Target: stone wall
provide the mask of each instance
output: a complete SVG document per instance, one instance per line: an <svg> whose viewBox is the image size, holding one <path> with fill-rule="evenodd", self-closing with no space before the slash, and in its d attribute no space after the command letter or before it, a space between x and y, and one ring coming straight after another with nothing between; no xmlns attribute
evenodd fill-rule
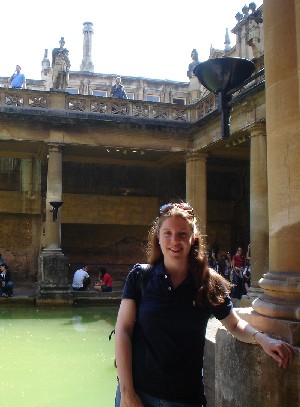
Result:
<svg viewBox="0 0 300 407"><path fill-rule="evenodd" d="M13 274L13 279L20 281L35 281L37 277L37 260L40 246L41 221L39 216L33 216L22 214L0 214L0 222L1 226L0 241L0 252L4 257Z"/></svg>
<svg viewBox="0 0 300 407"><path fill-rule="evenodd" d="M219 321L212 319L209 323L207 331L204 366L204 373L205 389L209 407L268 407L272 406L289 407L298 407L300 403L300 348L297 349L292 366L285 369L279 368L274 360L264 352L259 345L246 344L237 340L223 328Z"/></svg>

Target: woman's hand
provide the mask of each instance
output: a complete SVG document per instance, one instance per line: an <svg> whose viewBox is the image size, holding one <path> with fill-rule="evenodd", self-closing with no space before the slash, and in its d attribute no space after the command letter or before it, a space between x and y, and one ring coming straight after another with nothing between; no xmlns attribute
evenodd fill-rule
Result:
<svg viewBox="0 0 300 407"><path fill-rule="evenodd" d="M296 348L289 344L281 340L274 339L270 337L266 334L257 330L248 323L239 317L234 310L226 318L221 321L222 323L230 333L238 339L244 342L253 344L255 342L261 346L266 353L278 362L278 366L282 368L287 368L291 364L293 357L294 353L297 352Z"/></svg>
<svg viewBox="0 0 300 407"><path fill-rule="evenodd" d="M266 353L278 362L278 366L282 368L287 368L292 362L293 356L297 351L293 346L283 341L274 339L263 333L259 332L255 336L256 338L256 342L261 345L261 346Z"/></svg>

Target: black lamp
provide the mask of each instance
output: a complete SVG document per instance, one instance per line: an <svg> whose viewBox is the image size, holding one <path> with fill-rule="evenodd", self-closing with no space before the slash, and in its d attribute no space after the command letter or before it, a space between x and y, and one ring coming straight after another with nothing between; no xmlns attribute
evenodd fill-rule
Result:
<svg viewBox="0 0 300 407"><path fill-rule="evenodd" d="M196 66L193 71L201 84L209 90L217 94L218 96L218 109L221 114L221 122L222 138L230 138L230 108L229 103L232 97L226 93L242 84L247 79L251 76L255 69L255 64L247 59L230 57L224 57L222 58L212 58Z"/></svg>
<svg viewBox="0 0 300 407"><path fill-rule="evenodd" d="M52 201L48 203L52 206L53 210L50 211L53 213L53 220L54 222L57 218L58 213L58 209L62 206L63 202L56 201Z"/></svg>

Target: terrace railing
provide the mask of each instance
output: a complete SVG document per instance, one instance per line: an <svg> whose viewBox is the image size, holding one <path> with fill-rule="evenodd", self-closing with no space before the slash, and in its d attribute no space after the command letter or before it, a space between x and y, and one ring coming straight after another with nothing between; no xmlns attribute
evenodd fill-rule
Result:
<svg viewBox="0 0 300 407"><path fill-rule="evenodd" d="M57 91L44 91L0 88L0 112L26 114L40 114L57 115L60 110L59 117L68 116L74 112L78 118L87 119L92 117L100 119L108 116L113 117L125 117L144 120L173 122L174 124L179 122L189 124L193 123L205 117L218 108L216 95L212 93L208 93L196 103L189 105L182 105L163 103L151 102L127 99L128 100L85 95L76 95L65 92ZM264 83L264 72L261 70L253 76L234 93L232 103L234 103L235 96L239 98L250 90L255 88L259 84Z"/></svg>

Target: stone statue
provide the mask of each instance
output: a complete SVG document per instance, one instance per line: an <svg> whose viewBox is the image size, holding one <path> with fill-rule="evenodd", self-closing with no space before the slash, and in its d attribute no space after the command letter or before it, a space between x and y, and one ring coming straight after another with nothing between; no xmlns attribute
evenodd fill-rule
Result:
<svg viewBox="0 0 300 407"><path fill-rule="evenodd" d="M190 79L191 78L195 76L193 72L194 68L200 63L198 59L198 53L196 49L193 49L191 53L192 62L190 63L188 68L187 75Z"/></svg>
<svg viewBox="0 0 300 407"><path fill-rule="evenodd" d="M67 88L69 79L69 74L70 64L69 55L68 57L69 52L64 46L65 42L62 36L60 42L60 48L54 48L52 52L52 75L53 89L63 89Z"/></svg>

